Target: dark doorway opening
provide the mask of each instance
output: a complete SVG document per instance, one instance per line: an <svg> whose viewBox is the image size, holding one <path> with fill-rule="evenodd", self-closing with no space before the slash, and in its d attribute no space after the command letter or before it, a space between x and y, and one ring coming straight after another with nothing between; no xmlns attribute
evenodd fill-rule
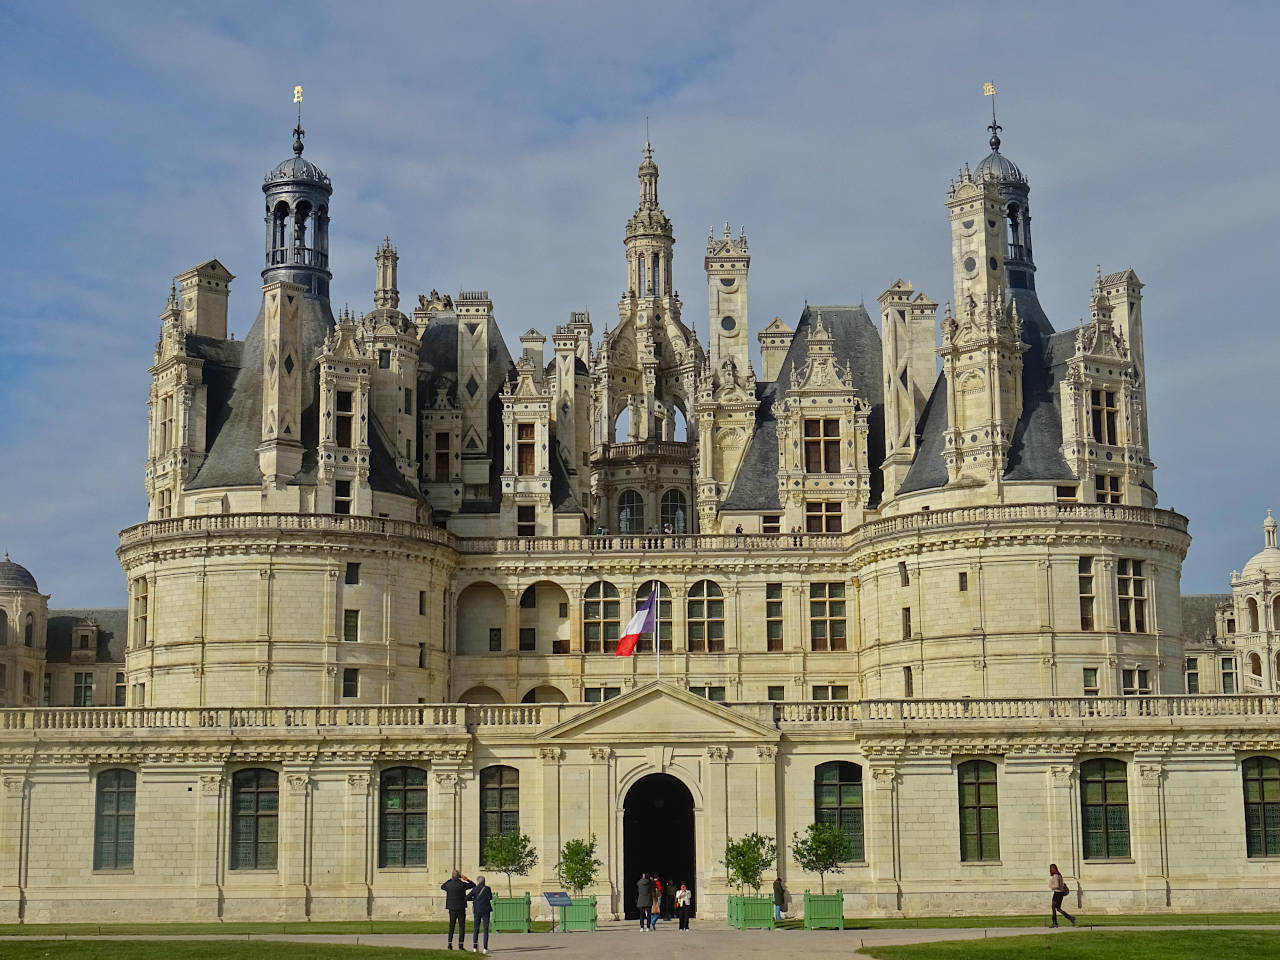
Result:
<svg viewBox="0 0 1280 960"><path fill-rule="evenodd" d="M693 799L687 787L675 777L664 774L651 774L640 779L628 791L624 801L623 835L624 843L624 873L622 895L626 919L636 920L640 916L637 904L637 882L643 872L661 878L664 889L664 909L674 911L674 893L683 882L693 893L690 915L696 915L697 891L695 886L696 858Z"/></svg>

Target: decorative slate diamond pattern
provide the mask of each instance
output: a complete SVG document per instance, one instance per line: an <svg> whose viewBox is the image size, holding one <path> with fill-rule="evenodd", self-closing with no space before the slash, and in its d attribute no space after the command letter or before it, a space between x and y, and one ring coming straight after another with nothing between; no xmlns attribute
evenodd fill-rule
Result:
<svg viewBox="0 0 1280 960"><path fill-rule="evenodd" d="M288 375L291 374L294 368L294 364L291 355L287 355L283 365Z"/></svg>
<svg viewBox="0 0 1280 960"><path fill-rule="evenodd" d="M474 376L471 376L465 386L468 393L473 398L479 388L479 385Z"/></svg>

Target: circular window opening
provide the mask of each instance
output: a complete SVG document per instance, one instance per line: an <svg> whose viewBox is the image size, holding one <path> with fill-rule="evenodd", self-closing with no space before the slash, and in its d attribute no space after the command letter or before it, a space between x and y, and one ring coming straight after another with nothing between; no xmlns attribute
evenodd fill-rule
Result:
<svg viewBox="0 0 1280 960"><path fill-rule="evenodd" d="M976 267L976 260L971 256L965 259L963 263L964 269L968 272L974 271Z"/></svg>
<svg viewBox="0 0 1280 960"><path fill-rule="evenodd" d="M731 316L724 316L721 321L721 326L724 331L733 331L736 327L736 320Z"/></svg>

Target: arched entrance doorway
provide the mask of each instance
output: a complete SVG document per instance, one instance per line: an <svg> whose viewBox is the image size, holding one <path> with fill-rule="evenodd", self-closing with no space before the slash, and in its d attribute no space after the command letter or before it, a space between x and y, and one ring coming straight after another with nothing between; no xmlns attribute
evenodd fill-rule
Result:
<svg viewBox="0 0 1280 960"><path fill-rule="evenodd" d="M624 802L623 830L624 852L623 902L627 919L638 919L639 911L636 905L637 883L642 873L660 877L665 889L670 883L672 892L684 882L694 894L691 913L696 913L698 892L695 887L696 857L693 798L687 787L675 777L667 774L651 774L640 779L628 790Z"/></svg>

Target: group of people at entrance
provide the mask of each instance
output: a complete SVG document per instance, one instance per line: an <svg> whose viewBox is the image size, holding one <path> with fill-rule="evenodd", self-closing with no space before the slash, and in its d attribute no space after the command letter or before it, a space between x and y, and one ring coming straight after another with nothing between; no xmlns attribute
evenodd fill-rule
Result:
<svg viewBox="0 0 1280 960"><path fill-rule="evenodd" d="M674 889L670 881L664 884L657 876L651 878L647 873L643 873L637 883L637 896L636 905L639 912L641 931L653 931L657 919L670 920L673 912L679 921L678 930L689 930L689 917L692 900L692 893L683 882L678 889Z"/></svg>
<svg viewBox="0 0 1280 960"><path fill-rule="evenodd" d="M484 875L479 875L474 883L455 869L450 878L440 885L445 894L445 907L449 915L448 949L453 949L453 942L455 925L458 931L458 949L465 950L467 902L473 903L473 951L487 954L492 906L492 891L486 884ZM483 945L481 946L481 929L483 925Z"/></svg>

